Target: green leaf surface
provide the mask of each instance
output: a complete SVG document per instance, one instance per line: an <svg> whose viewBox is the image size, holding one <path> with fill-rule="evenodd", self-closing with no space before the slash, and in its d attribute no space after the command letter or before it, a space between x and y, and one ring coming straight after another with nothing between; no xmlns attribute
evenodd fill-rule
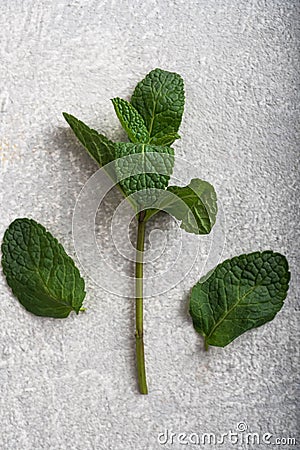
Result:
<svg viewBox="0 0 300 450"><path fill-rule="evenodd" d="M65 119L70 126L76 136L94 160L98 163L100 167L104 166L115 159L114 143L105 137L104 135L100 134L95 130L90 128L84 123L73 116L64 112L63 115Z"/></svg>
<svg viewBox="0 0 300 450"><path fill-rule="evenodd" d="M165 210L181 221L181 228L190 233L199 234L209 234L216 220L217 210L217 199L215 191L212 185L205 181L198 179L192 179L188 186L183 187L173 186L169 186L167 190L176 196L175 198L171 199L169 204L165 206Z"/></svg>
<svg viewBox="0 0 300 450"><path fill-rule="evenodd" d="M210 345L224 347L247 330L260 326L273 319L282 306L288 290L290 277L287 260L283 255L268 251L241 255L227 260L216 267L211 273L209 277L202 278L192 289L189 308L195 330L204 336L206 345Z"/></svg>
<svg viewBox="0 0 300 450"><path fill-rule="evenodd" d="M152 190L164 189L166 188L173 170L174 162L174 150L170 147L155 146L143 144L123 143L117 143L115 147L116 157L115 166L116 174L123 192L128 196L139 192L139 196L135 196L135 201L141 205L149 205L153 203L157 197L158 193Z"/></svg>
<svg viewBox="0 0 300 450"><path fill-rule="evenodd" d="M155 145L170 146L176 140L181 138L181 136L177 133L169 133L171 134L167 134L159 138L159 137L155 139Z"/></svg>
<svg viewBox="0 0 300 450"><path fill-rule="evenodd" d="M113 98L112 101L116 114L119 119L122 126L126 132L130 140L134 143L149 143L150 136L142 116L138 112L129 102L120 98Z"/></svg>
<svg viewBox="0 0 300 450"><path fill-rule="evenodd" d="M4 235L2 246L2 267L8 283L14 294L25 308L35 315L62 318L66 318L73 309L78 314L85 296L85 286L84 281L73 261L66 253L61 244L40 224L30 219L17 219L10 224Z"/></svg>
<svg viewBox="0 0 300 450"><path fill-rule="evenodd" d="M143 118L150 136L150 143L157 145L161 145L161 139L170 135L175 136L180 126L184 109L184 85L183 80L180 75L159 69L154 69L140 82L137 85L132 96L131 103Z"/></svg>

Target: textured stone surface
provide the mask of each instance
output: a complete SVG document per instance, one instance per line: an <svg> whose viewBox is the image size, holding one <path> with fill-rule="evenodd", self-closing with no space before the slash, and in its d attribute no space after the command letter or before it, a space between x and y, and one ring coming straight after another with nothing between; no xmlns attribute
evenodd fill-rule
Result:
<svg viewBox="0 0 300 450"><path fill-rule="evenodd" d="M285 306L273 322L242 336L225 349L213 348L207 354L186 313L189 290L199 276L201 260L185 279L171 290L146 302L145 323L146 354L150 395L146 397L137 393L134 359L133 325L134 311L132 301L106 292L87 276L87 313L64 320L44 319L28 314L12 296L1 274L0 279L1 310L0 389L1 450L59 450L184 448L178 442L161 446L156 437L166 429L174 432L222 434L236 429L238 422L246 422L250 431L286 437L297 435L296 381L299 368L299 236L296 232L299 222L299 132L297 128L299 97L299 57L297 49L299 38L299 2L284 0L269 1L138 1L31 1L3 0L0 5L0 117L1 201L0 236L14 218L27 216L42 222L64 245L70 256L75 254L72 238L72 214L79 191L97 167L76 141L61 115L62 111L70 112L111 138L122 140L124 136L109 99L118 96L128 99L136 83L154 67L177 71L184 77L186 89L186 109L180 133L183 138L174 145L177 156L190 160L197 175L215 185L226 219L226 241L222 258L269 248L287 255L292 273L291 288ZM121 200L118 193L107 196L97 215L97 238L106 256L121 272L130 275L132 266L114 250L108 218ZM165 236L157 233L156 242L173 241L174 222L161 216L154 221L156 228L167 228ZM271 448L267 445L227 444L201 446L205 448ZM166 251L159 260L148 267L147 271L162 271L171 258ZM176 173L183 181L187 175L178 164ZM199 236L202 248L205 254L208 241ZM300 448L297 446L279 445L275 448ZM117 242L122 243L123 236L115 236Z"/></svg>

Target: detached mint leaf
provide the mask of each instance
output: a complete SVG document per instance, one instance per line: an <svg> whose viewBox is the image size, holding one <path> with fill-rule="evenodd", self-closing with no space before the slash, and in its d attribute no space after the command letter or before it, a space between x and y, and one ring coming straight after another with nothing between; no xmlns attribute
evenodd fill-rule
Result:
<svg viewBox="0 0 300 450"><path fill-rule="evenodd" d="M90 128L81 121L71 115L64 112L63 115L65 119L70 126L76 136L94 160L98 163L100 167L104 166L115 159L114 143L108 139L103 135L98 133L96 130Z"/></svg>
<svg viewBox="0 0 300 450"><path fill-rule="evenodd" d="M165 208L165 210L181 221L181 228L190 233L199 234L209 234L216 220L217 210L217 199L215 191L212 185L205 181L198 179L192 179L188 186L182 187L174 186L170 186L166 189L176 196Z"/></svg>
<svg viewBox="0 0 300 450"><path fill-rule="evenodd" d="M189 308L195 330L204 336L206 345L210 345L224 347L247 330L260 326L273 319L282 306L288 290L290 277L287 260L283 255L269 251L241 255L227 260L216 267L209 277L202 278L192 289Z"/></svg>
<svg viewBox="0 0 300 450"><path fill-rule="evenodd" d="M116 157L115 166L116 173L120 186L127 197L138 192L134 199L138 204L149 208L152 203L156 200L159 194L156 190L166 189L173 170L174 162L174 153L173 149L169 147L155 146L143 144L123 143L116 143L115 151Z"/></svg>
<svg viewBox="0 0 300 450"><path fill-rule="evenodd" d="M5 232L2 247L2 267L8 283L14 294L25 308L35 315L62 318L66 318L73 309L78 314L85 296L85 286L84 281L71 258L67 255L62 246L42 225L30 219L24 218L13 221Z"/></svg>
<svg viewBox="0 0 300 450"><path fill-rule="evenodd" d="M112 101L116 114L119 119L122 126L126 132L130 140L135 143L149 143L150 136L142 116L138 112L129 102L120 98L113 98Z"/></svg>
<svg viewBox="0 0 300 450"><path fill-rule="evenodd" d="M132 96L131 103L144 119L147 128L150 136L150 143L158 146L162 138L167 135L173 135L174 138L178 130L181 122L184 108L184 85L183 80L180 75L166 71L157 68L149 73L142 81L138 83Z"/></svg>

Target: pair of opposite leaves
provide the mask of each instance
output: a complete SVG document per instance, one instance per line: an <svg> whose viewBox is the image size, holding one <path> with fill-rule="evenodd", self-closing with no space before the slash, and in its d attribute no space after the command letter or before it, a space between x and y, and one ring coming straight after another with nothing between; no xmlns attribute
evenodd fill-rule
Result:
<svg viewBox="0 0 300 450"><path fill-rule="evenodd" d="M131 142L127 143L114 143L69 114L63 114L77 137L89 153L101 167L108 167L108 173L114 180L126 198L130 200L137 213L147 207L145 221L162 209L176 217L185 231L198 234L208 234L215 222L217 211L215 191L210 184L199 179L193 179L186 187L168 186L174 163L174 152L170 145L180 137L177 133L181 122L184 106L184 95L183 80L178 74L154 69L136 87L130 103L119 98L112 100L117 115ZM203 335L207 344L223 347L244 332L272 320L282 306L287 293L290 276L286 257L268 250L235 257L220 264L193 287L190 299L190 312L195 330ZM7 281L13 292L27 310L37 315L64 318L73 310L78 314L85 296L84 281L74 263L54 237L40 224L30 219L17 219L6 229L2 246L2 265ZM138 160L138 173L135 167Z"/></svg>

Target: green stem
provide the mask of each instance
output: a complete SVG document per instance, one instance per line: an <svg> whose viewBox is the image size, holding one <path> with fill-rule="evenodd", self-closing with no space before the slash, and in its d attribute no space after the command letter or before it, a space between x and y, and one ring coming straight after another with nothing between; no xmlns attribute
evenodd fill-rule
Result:
<svg viewBox="0 0 300 450"><path fill-rule="evenodd" d="M136 254L136 330L135 334L136 340L136 354L138 378L139 389L141 394L147 394L148 392L146 378L143 333L143 255L144 249L145 227L145 211L141 211L138 216L138 224Z"/></svg>
<svg viewBox="0 0 300 450"><path fill-rule="evenodd" d="M207 341L206 336L204 339L204 343L205 351L208 351L209 349L209 345Z"/></svg>

